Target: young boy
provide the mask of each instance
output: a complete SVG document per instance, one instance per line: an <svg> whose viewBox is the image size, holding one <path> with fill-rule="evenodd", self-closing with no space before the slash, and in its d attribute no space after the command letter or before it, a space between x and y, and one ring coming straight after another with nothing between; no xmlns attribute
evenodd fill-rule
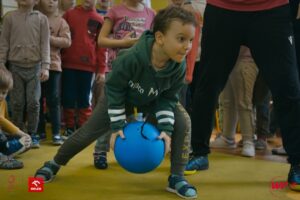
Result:
<svg viewBox="0 0 300 200"><path fill-rule="evenodd" d="M64 136L66 138L72 134L76 128L81 127L91 114L92 110L91 111L90 99L91 87L94 74L96 73L96 77L95 80L98 81L104 78L106 55L106 50L97 46L97 38L103 23L103 17L98 14L95 7L96 0L83 0L81 4L73 9L68 10L63 17L69 25L71 32L72 45L68 48L62 50L62 99L63 113L66 125Z"/></svg>
<svg viewBox="0 0 300 200"><path fill-rule="evenodd" d="M27 113L27 130L33 139L32 147L39 147L38 136L36 135L39 118L39 101L41 93L41 88L40 81L47 81L49 74L50 57L49 34L49 27L47 17L38 11L33 10L33 8L36 4L38 0L17 0L18 5L18 9L7 14L4 19L3 26L3 31L0 38L0 66L4 67L5 63L8 62L9 68L13 75L14 86L10 94L10 98L12 111L12 120L19 128L24 129L24 106L27 105L26 111Z"/></svg>
<svg viewBox="0 0 300 200"><path fill-rule="evenodd" d="M0 169L18 169L23 167L23 162L13 159L12 157L21 153L29 149L31 144L31 140L30 136L22 131L14 125L7 119L6 120L7 110L6 103L5 99L9 90L11 90L13 86L13 81L11 73L4 67L0 67L0 129Z"/></svg>
<svg viewBox="0 0 300 200"><path fill-rule="evenodd" d="M173 192L184 198L197 198L197 193L196 188L189 184L183 175L184 168L188 160L190 137L190 120L188 115L184 109L178 102L178 93L184 84L185 72L185 58L191 47L194 36L196 22L193 14L179 7L168 7L158 13L154 20L153 31L145 31L136 44L131 48L122 51L113 63L113 70L108 76L105 87L105 95L102 95L92 115L86 123L79 129L63 144L54 158L54 160L46 162L43 167L36 172L35 176L43 178L45 182L51 181L57 173L61 165L65 165L69 160L99 137L107 133L107 131L112 130L113 136L119 135L124 138L122 129L125 125L126 117L133 113L133 107L137 107L138 111L143 113L148 116L149 121L155 120L161 133L158 139L164 139L166 147L166 153L171 143L171 173L168 179L169 183L167 189L168 191Z"/></svg>

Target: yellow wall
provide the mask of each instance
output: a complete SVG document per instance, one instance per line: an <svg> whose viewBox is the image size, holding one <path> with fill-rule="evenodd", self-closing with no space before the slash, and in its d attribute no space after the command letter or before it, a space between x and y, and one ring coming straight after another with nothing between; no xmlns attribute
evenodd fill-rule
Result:
<svg viewBox="0 0 300 200"><path fill-rule="evenodd" d="M164 8L168 5L168 0L152 0L151 3L152 7L154 10L158 10ZM115 5L116 4L121 2L123 0L114 0ZM81 1L82 0L77 0L77 3L80 3Z"/></svg>

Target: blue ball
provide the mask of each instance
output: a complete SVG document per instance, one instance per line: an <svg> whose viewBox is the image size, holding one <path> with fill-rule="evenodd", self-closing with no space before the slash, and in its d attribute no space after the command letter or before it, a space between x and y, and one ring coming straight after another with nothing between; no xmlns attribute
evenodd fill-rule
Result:
<svg viewBox="0 0 300 200"><path fill-rule="evenodd" d="M161 134L155 127L149 123L141 122L137 121L137 122L128 123L124 128L123 131L126 138L124 139L117 137L114 148L115 157L118 163L125 169L130 172L135 173L146 173L151 171L158 167L162 161L164 157L164 141L156 138Z"/></svg>

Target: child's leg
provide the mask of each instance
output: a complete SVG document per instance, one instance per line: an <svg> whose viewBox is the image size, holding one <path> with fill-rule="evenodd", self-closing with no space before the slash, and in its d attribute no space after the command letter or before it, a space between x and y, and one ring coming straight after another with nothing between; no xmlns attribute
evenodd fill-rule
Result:
<svg viewBox="0 0 300 200"><path fill-rule="evenodd" d="M57 164L62 165L66 165L69 160L78 153L89 145L99 137L107 133L110 129L110 124L109 117L107 111L107 103L106 99L103 94L103 98L100 99L93 113L86 123L82 127L75 131L74 135L67 139L64 143L59 149L57 154L55 155L54 160Z"/></svg>
<svg viewBox="0 0 300 200"><path fill-rule="evenodd" d="M41 139L45 139L46 135L46 126L45 109L45 95L48 91L46 89L46 83L48 82L43 82L45 83L41 83L41 95L40 100L39 117L39 121L38 126L37 133L40 137Z"/></svg>
<svg viewBox="0 0 300 200"><path fill-rule="evenodd" d="M38 125L39 117L40 102L39 102L41 94L40 73L40 65L36 65L35 67L27 69L27 71L28 69L26 82L27 82L26 86L26 90L27 110L27 120L28 126L27 124L28 129L28 133L32 134L36 134Z"/></svg>
<svg viewBox="0 0 300 200"><path fill-rule="evenodd" d="M108 133L102 136L97 139L96 144L94 150L93 157L94 155L94 166L98 169L105 169L108 167L107 158L107 152L109 152L110 144L111 133L110 132L106 132Z"/></svg>
<svg viewBox="0 0 300 200"><path fill-rule="evenodd" d="M77 106L79 110L78 115L78 124L77 122L78 127L81 127L87 120L90 116L92 111L90 103L90 99L92 80L93 74L94 73L85 71L78 70L76 71L77 85Z"/></svg>
<svg viewBox="0 0 300 200"><path fill-rule="evenodd" d="M182 105L178 103L174 110L175 121L174 128L174 133L172 134L171 151L171 174L168 179L168 184L167 191L175 193L179 196L185 198L197 198L197 191L195 187L189 184L183 175L185 167L188 161L189 157L190 144L191 132L191 122L188 114L185 110Z"/></svg>
<svg viewBox="0 0 300 200"><path fill-rule="evenodd" d="M94 150L94 152L108 152L110 148L110 141L111 135L109 131L108 133L102 136L97 139L96 144Z"/></svg>
<svg viewBox="0 0 300 200"><path fill-rule="evenodd" d="M233 141L233 143L234 143L236 131L236 128L238 120L238 112L236 108L236 102L234 98L234 92L235 86L232 81L235 77L235 71L236 69L234 68L229 77L220 97L221 104L223 105L223 130L222 135L226 138Z"/></svg>
<svg viewBox="0 0 300 200"><path fill-rule="evenodd" d="M58 150L57 154L54 156L54 160L46 162L41 168L36 171L35 177L40 177L44 179L44 182L51 182L59 170L61 165L66 165L70 159L78 153L89 145L98 138L107 133L110 129L110 122L109 117L107 111L108 110L107 106L107 102L103 94L103 98L100 99L92 115L84 125L75 131L75 133L66 140Z"/></svg>
<svg viewBox="0 0 300 200"><path fill-rule="evenodd" d="M175 175L183 176L183 174L184 170L189 158L190 143L191 135L191 123L190 118L188 114L185 110L182 105L178 103L175 108L174 111L175 120L174 129L174 133L172 134L171 153L171 173Z"/></svg>
<svg viewBox="0 0 300 200"><path fill-rule="evenodd" d="M252 103L254 86L258 72L258 70L254 62L241 62L236 66L237 72L233 83L235 86L234 92L238 110L240 123L241 131L243 137L243 141L249 141L253 142L253 137L255 130L254 126L253 105Z"/></svg>
<svg viewBox="0 0 300 200"><path fill-rule="evenodd" d="M253 139L255 130L254 121L253 105L252 103L254 86L258 72L258 70L253 62L241 62L236 65L237 71L233 84L236 86L234 92L238 110L241 131L243 140L243 144L242 155L244 156L251 157L255 156L255 148Z"/></svg>
<svg viewBox="0 0 300 200"><path fill-rule="evenodd" d="M11 106L12 120L15 125L24 131L24 116L25 96L25 81L23 78L22 74L24 69L20 67L10 64L10 70L12 73L14 85L13 89L10 92L10 100Z"/></svg>
<svg viewBox="0 0 300 200"><path fill-rule="evenodd" d="M70 132L71 135L75 129L75 104L76 104L75 100L77 95L76 82L76 75L75 70L69 69L63 69L62 74L62 99L63 113L65 121L67 131L66 132L66 136L67 138ZM69 129L69 133L68 132Z"/></svg>
<svg viewBox="0 0 300 200"><path fill-rule="evenodd" d="M49 79L46 84L46 88L47 92L46 95L46 99L47 105L49 109L51 123L52 131L52 136L59 135L60 135L60 124L61 120L60 109L60 86L61 72L54 71L50 71Z"/></svg>

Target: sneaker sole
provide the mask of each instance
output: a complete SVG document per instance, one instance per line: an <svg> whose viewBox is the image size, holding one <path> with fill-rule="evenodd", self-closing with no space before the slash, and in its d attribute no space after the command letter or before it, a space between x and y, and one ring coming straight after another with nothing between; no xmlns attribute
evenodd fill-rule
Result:
<svg viewBox="0 0 300 200"><path fill-rule="evenodd" d="M210 148L219 149L235 149L238 147L236 145L226 146L219 146L215 145L217 146L213 145L210 145Z"/></svg>
<svg viewBox="0 0 300 200"><path fill-rule="evenodd" d="M194 171L184 171L184 175L192 175L197 173L197 170L192 170Z"/></svg>
<svg viewBox="0 0 300 200"><path fill-rule="evenodd" d="M186 170L184 171L184 175L192 175L198 172L199 171L208 170L209 166L205 166L203 167L202 167L196 170Z"/></svg>
<svg viewBox="0 0 300 200"><path fill-rule="evenodd" d="M197 195L192 197L187 197L182 195L177 192L178 191L169 187L166 188L167 191L175 194L182 198L187 199L196 199L197 197Z"/></svg>
<svg viewBox="0 0 300 200"><path fill-rule="evenodd" d="M44 183L48 183L52 182L55 178L57 176L53 175L55 176L51 176L53 177L48 180L44 180L43 178L43 180ZM38 177L36 178L41 178L41 176L35 176L35 178ZM44 177L43 175L42 177Z"/></svg>

